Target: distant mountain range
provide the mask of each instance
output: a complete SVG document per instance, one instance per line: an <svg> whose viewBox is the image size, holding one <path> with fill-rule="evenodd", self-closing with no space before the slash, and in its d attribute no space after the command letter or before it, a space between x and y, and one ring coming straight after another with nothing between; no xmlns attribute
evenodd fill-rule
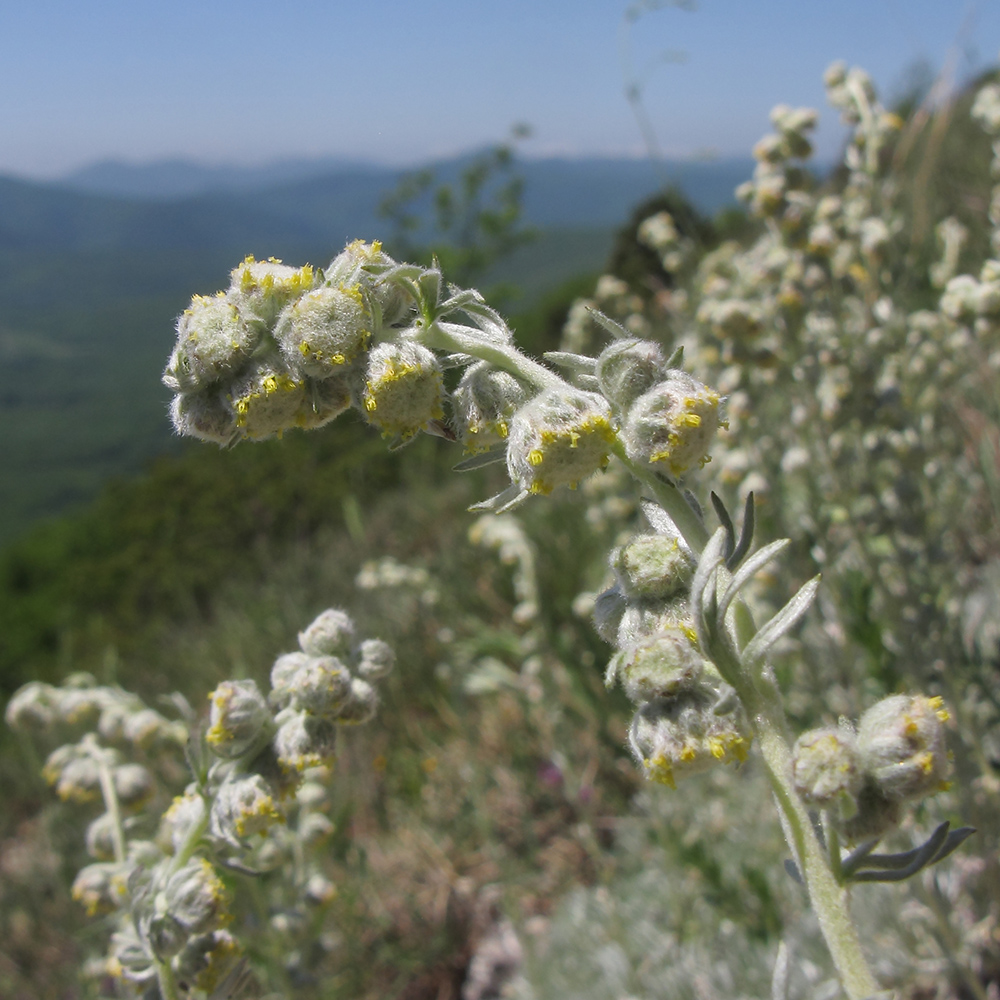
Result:
<svg viewBox="0 0 1000 1000"><path fill-rule="evenodd" d="M749 176L754 164L750 158L707 160L672 160L654 163L646 159L584 157L519 160L518 169L525 179L525 207L531 222L538 225L617 225L636 202L671 182L682 188L701 211L711 214L732 201L734 187ZM169 202L211 195L241 196L275 191L313 193L319 188L342 191L345 197L359 196L368 209L407 171L373 163L330 158L282 160L261 166L206 166L183 160L164 160L142 165L113 160L95 163L64 176L56 184L80 193L123 199ZM454 177L473 157L469 154L430 165L444 178ZM373 204L370 192L379 191Z"/></svg>

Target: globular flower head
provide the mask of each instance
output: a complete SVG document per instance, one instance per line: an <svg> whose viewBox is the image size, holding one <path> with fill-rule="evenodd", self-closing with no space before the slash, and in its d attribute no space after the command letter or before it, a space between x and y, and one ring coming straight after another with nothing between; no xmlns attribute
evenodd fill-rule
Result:
<svg viewBox="0 0 1000 1000"><path fill-rule="evenodd" d="M280 655L273 665L270 678L271 688L269 699L272 705L281 708L285 707L291 699L295 676L301 669L307 665L311 657L305 652L293 652Z"/></svg>
<svg viewBox="0 0 1000 1000"><path fill-rule="evenodd" d="M632 751L648 779L674 788L679 779L702 772L717 764L744 760L749 749L751 734L739 708L725 714L717 714L713 709L718 697L714 689L707 685L694 685L683 688L675 697L654 699L642 705L634 716L629 735Z"/></svg>
<svg viewBox="0 0 1000 1000"><path fill-rule="evenodd" d="M693 467L703 465L708 459L708 450L719 425L720 395L683 371L672 370L666 378L638 398L628 410L622 432L627 453L633 461L662 467L673 477L681 476Z"/></svg>
<svg viewBox="0 0 1000 1000"><path fill-rule="evenodd" d="M146 768L136 763L129 763L115 767L111 773L112 781L115 792L120 804L127 809L136 809L148 802L155 792L155 784L152 773Z"/></svg>
<svg viewBox="0 0 1000 1000"><path fill-rule="evenodd" d="M652 635L640 639L616 655L609 668L608 681L618 678L630 700L638 704L657 698L668 698L697 683L703 675L705 662L698 649L696 637L692 628L677 624L665 626Z"/></svg>
<svg viewBox="0 0 1000 1000"><path fill-rule="evenodd" d="M279 728L274 740L274 749L279 762L287 771L300 772L308 768L330 763L335 759L336 737L336 722L331 719L288 708L278 715Z"/></svg>
<svg viewBox="0 0 1000 1000"><path fill-rule="evenodd" d="M361 396L361 407L367 421L381 431L384 436L398 436L406 441L443 416L443 395L441 369L434 353L421 345L408 341L379 344L368 353Z"/></svg>
<svg viewBox="0 0 1000 1000"><path fill-rule="evenodd" d="M828 806L839 800L843 800L849 811L854 812L853 800L860 790L864 779L854 734L847 728L827 727L808 731L799 736L793 748L792 759L793 781L798 792L807 803L820 806Z"/></svg>
<svg viewBox="0 0 1000 1000"><path fill-rule="evenodd" d="M228 891L208 860L195 856L169 878L164 888L162 906L166 913L190 934L202 934L218 928L230 920L228 909L230 901Z"/></svg>
<svg viewBox="0 0 1000 1000"><path fill-rule="evenodd" d="M304 396L294 416L293 421L295 427L307 430L315 429L325 425L349 409L352 402L350 384L346 377L331 376L323 379L305 378L304 383Z"/></svg>
<svg viewBox="0 0 1000 1000"><path fill-rule="evenodd" d="M191 832L203 822L206 807L204 798L192 786L182 795L176 796L161 818L157 841L163 849L169 853L176 853L188 839Z"/></svg>
<svg viewBox="0 0 1000 1000"><path fill-rule="evenodd" d="M127 872L123 864L99 862L84 867L78 874L72 886L72 897L84 906L89 916L113 912L125 903L127 895Z"/></svg>
<svg viewBox="0 0 1000 1000"><path fill-rule="evenodd" d="M285 689L288 693L288 704L297 711L307 712L313 715L336 717L350 696L351 675L347 667L335 656L318 656L309 658L287 682Z"/></svg>
<svg viewBox="0 0 1000 1000"><path fill-rule="evenodd" d="M116 825L113 817L108 813L104 813L89 824L85 836L85 842L88 853L98 861L112 861L115 855L115 829Z"/></svg>
<svg viewBox="0 0 1000 1000"><path fill-rule="evenodd" d="M223 446L230 444L237 435L238 418L230 400L221 388L213 386L206 389L174 395L170 405L170 418L176 433L182 436L188 436Z"/></svg>
<svg viewBox="0 0 1000 1000"><path fill-rule="evenodd" d="M262 776L254 774L242 776L230 776L220 785L211 809L210 826L213 835L235 846L242 846L244 841L256 834L265 834L275 823L284 821L284 815L275 802L273 790Z"/></svg>
<svg viewBox="0 0 1000 1000"><path fill-rule="evenodd" d="M267 740L272 724L272 715L264 698L253 679L236 681L223 681L209 696L211 704L210 727L206 734L206 739L215 754L226 759L235 759L259 749Z"/></svg>
<svg viewBox="0 0 1000 1000"><path fill-rule="evenodd" d="M96 754L105 753L109 764L115 763L115 755L107 751L102 751L91 741L86 739L78 744L68 744L58 748L50 754L43 768L42 774L46 781L53 786L61 799L68 801L85 802L97 799L101 793L101 764Z"/></svg>
<svg viewBox="0 0 1000 1000"><path fill-rule="evenodd" d="M60 691L52 685L37 681L32 681L18 689L7 704L5 715L6 723L13 729L45 729L52 725L59 716Z"/></svg>
<svg viewBox="0 0 1000 1000"><path fill-rule="evenodd" d="M374 717L378 702L377 693L373 685L358 677L351 679L350 688L350 695L338 712L337 717L339 723L346 724L361 724L369 721Z"/></svg>
<svg viewBox="0 0 1000 1000"><path fill-rule="evenodd" d="M177 322L177 343L171 355L163 376L163 383L175 391L190 392L208 388L234 373L248 361L259 340L260 333L240 311L236 303L222 292L215 296L195 296Z"/></svg>
<svg viewBox="0 0 1000 1000"><path fill-rule="evenodd" d="M289 368L296 373L323 378L343 372L365 349L371 336L372 321L360 283L351 285L323 286L306 293L285 307L277 321L274 334Z"/></svg>
<svg viewBox="0 0 1000 1000"><path fill-rule="evenodd" d="M311 265L294 268L283 264L273 257L267 261L258 261L249 256L231 272L231 283L227 295L238 307L241 314L258 327L270 330L284 307L317 285L319 276Z"/></svg>
<svg viewBox="0 0 1000 1000"><path fill-rule="evenodd" d="M919 695L895 695L876 703L860 718L857 744L863 767L882 793L890 800L918 799L945 788L949 765L945 742L944 723L949 717L941 698Z"/></svg>
<svg viewBox="0 0 1000 1000"><path fill-rule="evenodd" d="M666 371L666 359L659 345L651 341L630 338L614 341L603 350L597 359L595 370L602 392L618 410L624 411L641 395L662 379Z"/></svg>
<svg viewBox="0 0 1000 1000"><path fill-rule="evenodd" d="M619 588L629 600L670 600L684 592L691 580L694 572L694 564L689 554L682 549L677 538L662 534L638 535L612 553L611 564L617 578Z"/></svg>
<svg viewBox="0 0 1000 1000"><path fill-rule="evenodd" d="M358 646L356 669L357 675L362 679L369 682L380 679L390 673L395 663L395 652L389 644L379 639L366 639Z"/></svg>
<svg viewBox="0 0 1000 1000"><path fill-rule="evenodd" d="M506 440L509 432L511 418L516 410L526 402L530 395L530 389L509 373L481 361L469 366L463 374L452 395L453 427L458 438L469 452L484 451Z"/></svg>
<svg viewBox="0 0 1000 1000"><path fill-rule="evenodd" d="M276 358L271 361L265 359L254 363L233 385L227 398L236 417L236 431L240 437L259 440L281 435L283 431L300 425L299 414L306 412L309 403L304 382L293 377Z"/></svg>
<svg viewBox="0 0 1000 1000"><path fill-rule="evenodd" d="M355 631L354 623L345 610L332 608L324 611L298 636L300 647L305 653L314 656L335 656L345 654L352 645Z"/></svg>
<svg viewBox="0 0 1000 1000"><path fill-rule="evenodd" d="M608 403L601 395L576 390L550 389L544 391L518 410L512 419L507 451L507 465L512 481L527 492L545 494L562 485L575 486L579 481L606 466L615 435Z"/></svg>

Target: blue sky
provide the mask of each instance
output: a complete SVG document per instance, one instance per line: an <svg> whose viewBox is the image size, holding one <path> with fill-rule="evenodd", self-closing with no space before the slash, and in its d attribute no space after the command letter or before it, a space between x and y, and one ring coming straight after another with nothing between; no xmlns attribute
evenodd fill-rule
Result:
<svg viewBox="0 0 1000 1000"><path fill-rule="evenodd" d="M117 158L140 162L176 156L211 163L260 163L283 158L332 156L412 165L503 138L514 121L531 123L535 136L523 147L526 155L642 154L642 139L624 96L620 32L628 0L368 0L364 2L249 0L0 0L0 172L51 178L98 159ZM664 51L684 52L684 62L655 65L646 77L645 104L667 155L744 155L768 126L767 112L776 102L823 107L822 70L836 57L867 68L883 92L898 86L907 68L922 58L938 69L950 59L958 80L995 62L1000 44L1000 0L700 0L695 11L666 8L640 16L631 33L634 65L648 67ZM832 157L842 135L833 112L822 118L818 152Z"/></svg>

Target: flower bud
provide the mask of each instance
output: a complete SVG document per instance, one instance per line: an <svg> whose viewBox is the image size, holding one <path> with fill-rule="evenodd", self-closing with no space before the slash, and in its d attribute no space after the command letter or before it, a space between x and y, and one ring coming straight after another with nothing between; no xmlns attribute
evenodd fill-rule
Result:
<svg viewBox="0 0 1000 1000"><path fill-rule="evenodd" d="M331 719L289 709L282 710L277 719L279 727L274 740L274 749L280 764L289 771L298 771L332 762L335 755L336 723Z"/></svg>
<svg viewBox="0 0 1000 1000"><path fill-rule="evenodd" d="M807 803L826 807L839 799L853 800L860 790L863 778L854 735L849 729L828 727L806 732L799 736L793 748L792 757L793 781L798 792Z"/></svg>
<svg viewBox="0 0 1000 1000"><path fill-rule="evenodd" d="M343 706L350 700L351 675L348 669L338 658L332 656L310 657L289 681L287 688L290 708L315 715L332 717L338 715Z"/></svg>
<svg viewBox="0 0 1000 1000"><path fill-rule="evenodd" d="M261 440L280 435L287 429L298 426L300 414L309 404L304 382L294 379L283 366L272 361L263 360L254 364L232 387L231 404L236 417L236 430L242 438Z"/></svg>
<svg viewBox="0 0 1000 1000"><path fill-rule="evenodd" d="M101 793L101 775L100 764L94 753L95 746L87 742L85 737L85 741L79 744L69 744L58 748L50 754L43 768L42 774L46 781L53 786L59 797L65 801L86 802L97 799ZM112 762L113 758L109 752L108 762Z"/></svg>
<svg viewBox="0 0 1000 1000"><path fill-rule="evenodd" d="M508 471L513 482L527 492L548 494L559 485L575 486L578 481L605 467L615 435L607 402L595 393L561 389L550 389L544 391L516 412L512 420L507 452Z"/></svg>
<svg viewBox="0 0 1000 1000"><path fill-rule="evenodd" d="M271 787L259 774L227 778L219 788L212 806L210 818L210 827L213 834L235 846L242 846L242 842L255 834L265 834L275 822L284 822L284 816L275 803Z"/></svg>
<svg viewBox="0 0 1000 1000"><path fill-rule="evenodd" d="M860 718L858 734L858 749L864 770L889 800L917 799L945 788L949 765L945 744L944 723L949 717L940 697L929 698L922 695L897 695L881 700Z"/></svg>
<svg viewBox="0 0 1000 1000"><path fill-rule="evenodd" d="M367 639L360 644L357 654L358 659L356 671L360 678L369 682L380 679L391 672L395 663L395 652L389 644L379 639Z"/></svg>
<svg viewBox="0 0 1000 1000"><path fill-rule="evenodd" d="M208 696L211 702L210 727L205 736L215 754L226 759L236 759L258 749L267 738L272 721L271 713L255 682L251 680L224 681Z"/></svg>
<svg viewBox="0 0 1000 1000"><path fill-rule="evenodd" d="M115 823L113 817L108 813L104 813L88 825L85 837L86 848L91 857L99 861L112 861L115 856Z"/></svg>
<svg viewBox="0 0 1000 1000"><path fill-rule="evenodd" d="M112 779L115 792L120 804L127 809L135 809L147 802L153 795L155 791L155 784L151 772L140 764L126 764L113 768Z"/></svg>
<svg viewBox="0 0 1000 1000"><path fill-rule="evenodd" d="M6 723L13 729L35 730L48 728L59 716L60 690L47 683L32 681L18 689L8 703L5 714Z"/></svg>
<svg viewBox="0 0 1000 1000"><path fill-rule="evenodd" d="M310 264L299 268L288 267L273 257L269 261L257 262L250 255L232 272L228 297L238 304L241 313L259 327L271 329L278 315L287 304L315 286L317 276Z"/></svg>
<svg viewBox="0 0 1000 1000"><path fill-rule="evenodd" d="M350 683L350 696L344 703L337 715L338 722L345 724L361 724L369 721L374 717L377 707L377 692L371 684L360 678L353 678Z"/></svg>
<svg viewBox="0 0 1000 1000"><path fill-rule="evenodd" d="M170 418L176 433L182 436L188 436L224 446L232 442L237 433L237 414L221 389L215 386L204 390L176 395L170 403Z"/></svg>
<svg viewBox="0 0 1000 1000"><path fill-rule="evenodd" d="M202 934L218 928L230 919L228 912L229 896L224 885L212 866L205 858L195 857L171 876L164 887L162 904L164 911L190 934Z"/></svg>
<svg viewBox="0 0 1000 1000"><path fill-rule="evenodd" d="M371 319L360 284L335 286L325 286L306 293L286 307L278 318L274 334L287 364L292 371L321 378L341 372L364 351L371 336Z"/></svg>
<svg viewBox="0 0 1000 1000"><path fill-rule="evenodd" d="M433 352L419 344L407 341L378 344L368 355L361 401L366 420L379 429L384 437L397 435L406 441L431 423L443 417L441 369Z"/></svg>
<svg viewBox="0 0 1000 1000"><path fill-rule="evenodd" d="M635 339L615 340L608 345L597 358L595 370L602 391L615 407L624 411L639 397L664 377L666 370L666 360L659 345L651 341Z"/></svg>
<svg viewBox="0 0 1000 1000"><path fill-rule="evenodd" d="M646 778L675 788L677 780L703 771L717 764L745 760L752 737L739 709L727 714L717 714L712 710L717 697L713 689L705 685L685 688L672 698L652 700L642 705L636 713L630 728L629 740L634 755L643 768Z"/></svg>
<svg viewBox="0 0 1000 1000"><path fill-rule="evenodd" d="M163 849L171 853L176 853L187 841L193 830L202 824L206 808L204 798L191 786L183 795L175 797L172 803L162 815L157 840Z"/></svg>
<svg viewBox="0 0 1000 1000"><path fill-rule="evenodd" d="M224 930L216 930L211 933L192 938L173 962L174 974L179 981L189 984L208 995L214 995L218 986L233 970L240 957L240 947L230 933Z"/></svg>
<svg viewBox="0 0 1000 1000"><path fill-rule="evenodd" d="M516 410L528 400L531 390L512 375L481 360L468 367L462 376L452 395L453 423L455 432L467 452L483 452L507 439L511 418Z"/></svg>
<svg viewBox="0 0 1000 1000"><path fill-rule="evenodd" d="M78 874L72 886L72 898L84 906L88 916L114 912L125 902L127 896L126 871L121 864L104 862L87 865Z"/></svg>
<svg viewBox="0 0 1000 1000"><path fill-rule="evenodd" d="M335 830L334 824L323 813L309 812L302 816L298 824L298 835L301 841L308 845L313 845L321 842L330 836Z"/></svg>
<svg viewBox="0 0 1000 1000"><path fill-rule="evenodd" d="M656 698L670 697L698 682L704 672L704 661L696 646L696 638L691 629L677 625L665 627L653 635L641 639L615 656L609 671L609 679L617 676L630 700L637 704Z"/></svg>
<svg viewBox="0 0 1000 1000"><path fill-rule="evenodd" d="M298 672L307 665L311 657L305 652L293 652L279 656L273 665L270 677L272 691L269 696L270 703L279 708L285 707L291 699L294 679Z"/></svg>
<svg viewBox="0 0 1000 1000"><path fill-rule="evenodd" d="M675 597L685 591L693 576L694 564L690 557L680 546L678 539L667 535L654 534L636 536L612 554L611 564L618 579L619 585L626 598L665 601Z"/></svg>
<svg viewBox="0 0 1000 1000"><path fill-rule="evenodd" d="M344 610L331 608L321 613L304 631L299 633L298 638L301 649L311 656L335 656L347 652L353 642L355 627L351 618Z"/></svg>
<svg viewBox="0 0 1000 1000"><path fill-rule="evenodd" d="M680 477L693 466L705 464L709 447L719 425L719 394L685 373L674 369L664 380L637 399L629 409L622 432L627 454L633 461L664 466L673 477Z"/></svg>
<svg viewBox="0 0 1000 1000"><path fill-rule="evenodd" d="M163 383L173 390L185 393L205 389L237 371L248 361L259 340L259 332L248 323L232 300L221 293L213 297L196 296L177 322L178 339L163 376Z"/></svg>

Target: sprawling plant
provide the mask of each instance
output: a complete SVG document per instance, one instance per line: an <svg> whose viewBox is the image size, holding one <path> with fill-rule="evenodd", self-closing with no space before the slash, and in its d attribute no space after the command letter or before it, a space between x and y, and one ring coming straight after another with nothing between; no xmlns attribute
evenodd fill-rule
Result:
<svg viewBox="0 0 1000 1000"><path fill-rule="evenodd" d="M475 507L494 515L592 478L614 462L642 494L647 529L624 540L609 555L613 583L593 600L597 631L614 649L605 674L634 704L628 744L646 779L665 786L760 753L792 858L787 868L805 887L847 996L859 1000L880 991L848 909L849 888L856 882L903 880L945 858L972 832L943 823L911 852L881 853L876 848L925 799L948 786L947 710L934 669L911 671L920 692L905 691L907 675L887 675L869 706L847 704L838 722L793 735L785 707L808 668L791 667L792 690L783 690L774 666L821 587L816 576L773 613L752 593L757 579L790 545L788 538L753 548L760 496L763 524L786 526L795 546L838 573L857 570L876 588L870 613L890 622L879 639L898 661L939 661L947 655L949 622L962 598L953 565L968 560L980 511L963 518L962 482L979 482L948 416L999 358L1000 262L988 258L975 276L960 274L961 224L945 219L928 287L942 288L917 312L893 295L911 265L902 202L886 153L903 123L880 107L865 74L835 66L827 76L832 101L855 127L839 192L817 190L803 167L816 114L780 107L773 117L777 131L756 147L759 168L742 193L765 227L751 247L728 243L701 260L665 212L645 222L639 234L673 272L690 271L688 287L666 295L665 329L657 330L648 303L611 277L598 290L608 312L574 310L563 347L540 363L518 350L506 321L475 291L448 285L440 269L396 262L377 243L353 242L324 269L245 259L217 296L195 297L181 318L163 381L175 392L171 413L176 431L224 446L322 426L351 408L398 448L424 432L456 441L466 450L459 471L505 462L510 485ZM75 680L61 688L30 684L10 703L10 722L97 719L97 728L50 756L45 771L63 797L102 795L106 811L87 838L98 861L81 872L74 892L90 907L120 914L111 952L115 967L140 995L178 997L181 983L223 996L238 974L237 943L225 929L226 895L216 869L249 870L295 861L294 890L323 897L301 855L315 828L301 774L329 760L337 725L369 718L376 700L371 682L392 665L388 648L374 640L354 645L347 616L329 611L300 636L301 651L278 659L269 698L248 682L225 682L213 694L209 729L192 743L193 719L168 724L118 691ZM153 785L148 772L120 758L121 737L189 742L194 783L164 814L156 839L131 838L128 814ZM518 567L519 622L534 618L540 602L528 547L511 522L479 522L477 537ZM992 136L1000 132L1000 89L986 87L974 108ZM687 486L715 470L715 489L703 507ZM743 510L739 531L723 498L734 486ZM978 711L966 692L952 690L963 718ZM294 797L299 819L280 827Z"/></svg>

